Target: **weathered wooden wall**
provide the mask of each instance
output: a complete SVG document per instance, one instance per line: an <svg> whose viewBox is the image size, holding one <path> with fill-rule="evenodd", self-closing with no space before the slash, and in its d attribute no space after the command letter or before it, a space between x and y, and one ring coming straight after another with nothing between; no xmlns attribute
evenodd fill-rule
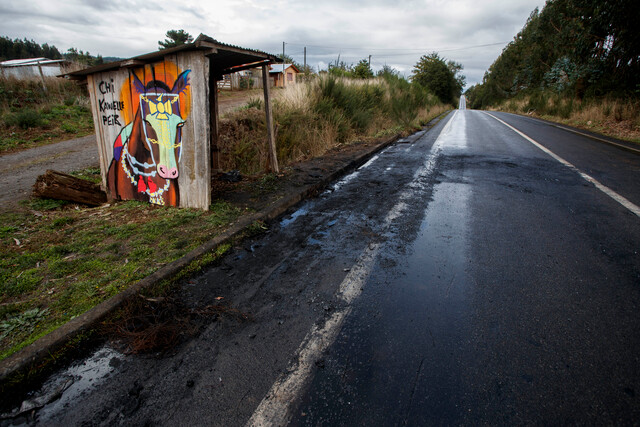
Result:
<svg viewBox="0 0 640 427"><path fill-rule="evenodd" d="M96 73L88 76L88 90L90 95L101 166L103 186L107 189L107 174L114 155L114 143L124 127L132 121L141 102L133 86L133 73L145 84L152 80L162 80L171 89L178 74L190 69L188 92L180 96L181 109L185 112L180 114L185 121L182 131L181 157L178 166L179 175L177 181L179 192L179 206L204 209L208 209L211 202L211 190L209 106L209 61L201 51L186 51L165 56L163 60L151 64L139 65L133 63L131 68L121 68L115 71ZM117 106L116 110L100 108L106 103Z"/></svg>

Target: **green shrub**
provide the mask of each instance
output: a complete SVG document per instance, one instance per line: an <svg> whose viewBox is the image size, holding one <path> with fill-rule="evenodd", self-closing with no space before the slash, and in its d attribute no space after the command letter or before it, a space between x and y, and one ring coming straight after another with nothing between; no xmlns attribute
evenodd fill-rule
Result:
<svg viewBox="0 0 640 427"><path fill-rule="evenodd" d="M247 104L246 103L246 108L255 108L261 110L263 109L263 100L260 98L254 97L256 98L250 98Z"/></svg>
<svg viewBox="0 0 640 427"><path fill-rule="evenodd" d="M26 129L38 127L42 125L43 120L42 116L39 112L32 109L26 109L26 110L6 116L5 123L10 126L17 126L23 129Z"/></svg>
<svg viewBox="0 0 640 427"><path fill-rule="evenodd" d="M66 132L69 133L74 133L74 134L78 132L78 129L73 125L69 123L64 123L61 125L61 129Z"/></svg>

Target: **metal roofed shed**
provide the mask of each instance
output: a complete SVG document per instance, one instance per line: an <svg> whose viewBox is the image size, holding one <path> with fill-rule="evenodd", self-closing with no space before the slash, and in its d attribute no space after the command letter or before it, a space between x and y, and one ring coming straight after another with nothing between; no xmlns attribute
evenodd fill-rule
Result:
<svg viewBox="0 0 640 427"><path fill-rule="evenodd" d="M273 79L273 83L274 87L285 87L285 80L287 84L296 84L296 75L300 73L300 70L293 64L286 63L284 64L280 64L274 67L269 70L270 75Z"/></svg>
<svg viewBox="0 0 640 427"><path fill-rule="evenodd" d="M90 95L101 168L103 185L111 199L148 201L155 204L208 209L211 203L211 173L219 169L218 148L218 116L217 82L226 74L251 68L262 67L263 81L268 82L269 64L282 61L276 57L264 52L227 45L201 34L194 42L116 62L108 63L66 74L67 78L86 81ZM264 84L266 114L272 169L278 171L268 83Z"/></svg>
<svg viewBox="0 0 640 427"><path fill-rule="evenodd" d="M64 71L62 67L70 63L64 59L54 60L41 57L39 58L17 59L0 62L0 71L3 78L13 77L19 79L24 79L44 77L56 77Z"/></svg>

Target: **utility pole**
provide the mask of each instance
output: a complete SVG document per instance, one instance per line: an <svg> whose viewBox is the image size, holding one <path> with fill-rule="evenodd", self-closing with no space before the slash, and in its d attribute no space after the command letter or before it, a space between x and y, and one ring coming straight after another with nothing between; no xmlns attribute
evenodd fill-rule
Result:
<svg viewBox="0 0 640 427"><path fill-rule="evenodd" d="M283 89L285 86L286 77L285 74L285 43L283 40L283 53L282 57L283 61L282 70L282 79L283 77L282 83Z"/></svg>
<svg viewBox="0 0 640 427"><path fill-rule="evenodd" d="M306 52L306 45L304 48L304 66L305 74L307 69Z"/></svg>

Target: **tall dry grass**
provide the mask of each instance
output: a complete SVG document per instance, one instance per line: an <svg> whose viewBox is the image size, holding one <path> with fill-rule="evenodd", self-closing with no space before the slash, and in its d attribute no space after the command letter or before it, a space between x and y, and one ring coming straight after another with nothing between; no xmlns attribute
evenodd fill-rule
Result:
<svg viewBox="0 0 640 427"><path fill-rule="evenodd" d="M504 102L495 108L497 110L510 112L518 114L525 114L590 130L618 138L640 143L640 102L633 100L609 99L591 99L581 100L574 98L546 92L538 92L532 95L521 96Z"/></svg>
<svg viewBox="0 0 640 427"><path fill-rule="evenodd" d="M90 107L90 101L85 88L71 81L65 79L54 77L44 77L45 88L40 79L31 79L21 80L11 77L7 78L0 78L0 114L11 112L15 112L28 108L36 110L58 104L65 104L69 105L73 103L86 107Z"/></svg>
<svg viewBox="0 0 640 427"><path fill-rule="evenodd" d="M440 104L436 97L418 85L411 84L397 77L364 80L360 79L337 78L333 76L320 76L307 82L288 86L283 90L277 90L273 106L279 164L285 165L324 154L332 148L358 140L369 139L418 129L436 116L447 110L447 106ZM249 103L250 107L231 114L221 124L220 132L221 166L224 170L238 169L247 174L255 174L263 171L267 162L266 137L266 128L262 103L256 101Z"/></svg>

